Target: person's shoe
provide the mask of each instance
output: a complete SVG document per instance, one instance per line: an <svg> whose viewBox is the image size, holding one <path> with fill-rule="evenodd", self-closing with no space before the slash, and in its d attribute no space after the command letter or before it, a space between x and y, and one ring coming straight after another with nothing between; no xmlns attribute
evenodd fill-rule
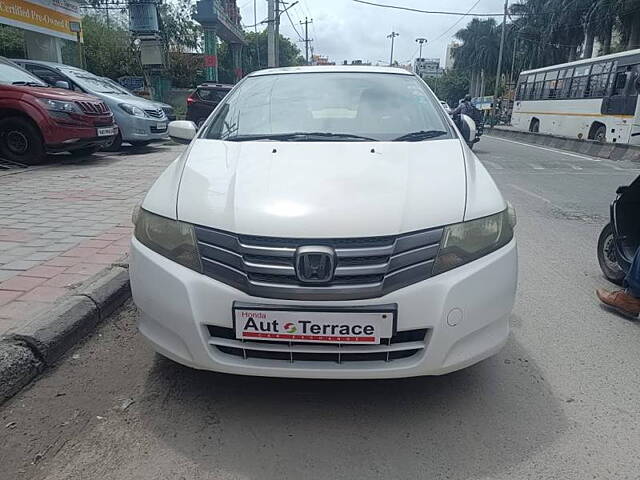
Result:
<svg viewBox="0 0 640 480"><path fill-rule="evenodd" d="M640 314L640 299L632 296L623 290L612 292L610 292L604 289L597 289L596 293L601 302L608 306L625 315L633 317L638 317Z"/></svg>

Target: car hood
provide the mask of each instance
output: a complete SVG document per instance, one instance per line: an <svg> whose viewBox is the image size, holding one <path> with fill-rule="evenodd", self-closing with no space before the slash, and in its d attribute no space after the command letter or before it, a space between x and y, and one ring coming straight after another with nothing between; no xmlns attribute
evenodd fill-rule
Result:
<svg viewBox="0 0 640 480"><path fill-rule="evenodd" d="M356 237L386 235L418 230L462 221L466 203L466 180L463 150L458 139L417 142L227 142L212 140L197 140L191 145L181 178L177 200L177 218L187 222L242 234L289 237Z"/></svg>
<svg viewBox="0 0 640 480"><path fill-rule="evenodd" d="M72 91L66 89L46 87L39 87L25 86L11 85L11 87L37 97L64 101L99 101L100 99L95 97L95 96Z"/></svg>
<svg viewBox="0 0 640 480"><path fill-rule="evenodd" d="M99 96L106 99L118 104L125 103L136 106L142 109L156 109L160 106L156 103L140 97L124 94L100 93Z"/></svg>

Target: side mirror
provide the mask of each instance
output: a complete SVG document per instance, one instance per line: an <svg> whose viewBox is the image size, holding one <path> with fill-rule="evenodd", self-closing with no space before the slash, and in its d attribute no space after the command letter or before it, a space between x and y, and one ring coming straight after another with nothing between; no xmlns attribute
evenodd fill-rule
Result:
<svg viewBox="0 0 640 480"><path fill-rule="evenodd" d="M71 89L70 85L67 81L63 81L60 80L56 81L55 81L54 85L56 88L60 88L69 90Z"/></svg>
<svg viewBox="0 0 640 480"><path fill-rule="evenodd" d="M174 121L169 123L168 128L168 134L171 139L175 142L185 144L189 144L195 136L197 132L197 128L194 122L181 120L179 121Z"/></svg>
<svg viewBox="0 0 640 480"><path fill-rule="evenodd" d="M472 144L476 142L476 135L477 129L475 121L470 117L461 113L459 124L458 126L463 137L468 144Z"/></svg>

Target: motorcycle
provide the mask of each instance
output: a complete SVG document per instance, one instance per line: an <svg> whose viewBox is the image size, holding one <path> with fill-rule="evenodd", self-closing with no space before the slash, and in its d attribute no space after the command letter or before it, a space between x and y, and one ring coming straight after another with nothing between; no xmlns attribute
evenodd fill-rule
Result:
<svg viewBox="0 0 640 480"><path fill-rule="evenodd" d="M610 281L621 286L625 277L631 266L632 260L640 245L640 175L630 185L619 187L616 192L616 198L610 206L610 222L603 229L598 239L597 254L600 267L605 277Z"/></svg>

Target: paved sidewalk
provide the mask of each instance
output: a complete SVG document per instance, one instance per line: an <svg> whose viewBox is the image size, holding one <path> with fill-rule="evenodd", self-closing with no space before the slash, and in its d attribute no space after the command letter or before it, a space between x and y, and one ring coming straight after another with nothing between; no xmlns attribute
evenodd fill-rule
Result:
<svg viewBox="0 0 640 480"><path fill-rule="evenodd" d="M99 154L80 162L55 164L44 167L6 172L0 175L0 336L51 307L52 303L69 293L98 272L115 263L121 262L126 255L132 230L131 213L155 179L179 153L183 146L163 145L139 151L129 150L114 155Z"/></svg>

